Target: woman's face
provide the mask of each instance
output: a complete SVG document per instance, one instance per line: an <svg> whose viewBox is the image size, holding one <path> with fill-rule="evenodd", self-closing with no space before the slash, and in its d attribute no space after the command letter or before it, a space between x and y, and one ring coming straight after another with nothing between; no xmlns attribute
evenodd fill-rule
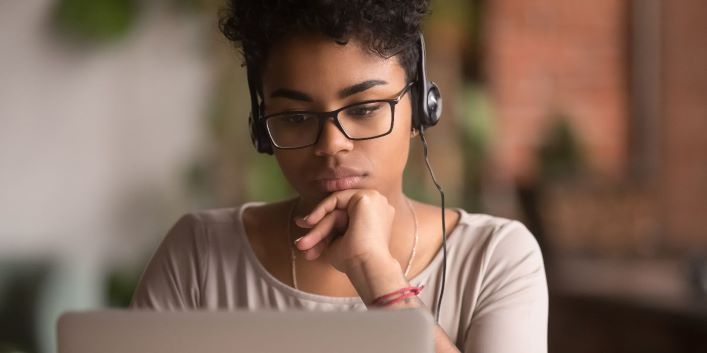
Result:
<svg viewBox="0 0 707 353"><path fill-rule="evenodd" d="M342 45L327 37L315 33L291 37L280 42L271 49L263 74L264 115L288 111L301 110L321 112L335 110L350 104L368 100L395 98L406 86L405 72L396 57L385 59L362 49L354 39ZM393 128L389 135L367 140L350 140L336 126L332 119L327 120L322 129L318 142L312 146L290 150L274 148L274 154L284 175L306 204L317 202L332 192L350 188L375 189L390 198L402 192L402 175L408 157L411 125L411 105L410 96L407 92L395 107Z"/></svg>

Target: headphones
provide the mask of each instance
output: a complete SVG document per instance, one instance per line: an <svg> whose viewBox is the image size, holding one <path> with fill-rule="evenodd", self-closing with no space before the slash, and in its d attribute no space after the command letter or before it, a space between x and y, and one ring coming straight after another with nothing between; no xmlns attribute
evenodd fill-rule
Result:
<svg viewBox="0 0 707 353"><path fill-rule="evenodd" d="M420 130L436 125L440 120L443 106L441 94L437 85L433 82L427 79L425 60L425 46L423 34L420 33L418 39L419 58L417 65L417 76L411 92L413 112L413 128ZM258 99L258 92L255 81L251 78L255 77L256 73L252 71L252 66L246 62L246 72L251 104L251 111L248 120L251 140L254 146L259 153L273 154L273 147L263 120L262 119L262 104Z"/></svg>

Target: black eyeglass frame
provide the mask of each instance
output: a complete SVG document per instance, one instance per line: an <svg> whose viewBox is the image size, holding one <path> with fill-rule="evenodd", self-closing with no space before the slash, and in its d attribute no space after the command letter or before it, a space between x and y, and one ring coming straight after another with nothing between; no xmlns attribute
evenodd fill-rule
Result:
<svg viewBox="0 0 707 353"><path fill-rule="evenodd" d="M266 129L269 138L273 146L279 149L298 149L316 145L319 141L324 124L327 119L332 118L338 130L342 132L348 139L356 141L373 139L382 137L391 133L394 127L395 113L395 107L409 90L415 82L410 82L397 94L395 98L389 99L385 99L369 100L353 103L332 111L326 112L300 111L292 111L280 112L264 116L262 120L263 125ZM357 105L369 104L372 103L388 103L391 110L391 122L388 131L384 133L370 137L360 138L353 138L345 131L338 118L338 114L342 111ZM318 130L316 138L312 143L300 146L292 147L283 147L278 145L275 141L266 120L282 116L292 115L293 114L307 114L318 117Z"/></svg>

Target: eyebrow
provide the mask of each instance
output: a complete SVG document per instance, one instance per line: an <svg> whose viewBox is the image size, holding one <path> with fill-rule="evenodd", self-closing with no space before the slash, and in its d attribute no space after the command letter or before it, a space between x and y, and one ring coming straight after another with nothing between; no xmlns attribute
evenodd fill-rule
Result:
<svg viewBox="0 0 707 353"><path fill-rule="evenodd" d="M311 102L314 100L310 96L302 92L289 89L281 88L272 92L270 96L271 98L280 97L303 101Z"/></svg>
<svg viewBox="0 0 707 353"><path fill-rule="evenodd" d="M369 89L375 86L388 84L388 82L381 80L367 80L342 89L338 91L338 96L342 99ZM281 97L295 100L311 102L313 101L312 97L303 92L284 88L281 88L274 91L270 94L270 98Z"/></svg>
<svg viewBox="0 0 707 353"><path fill-rule="evenodd" d="M384 85L388 83L388 82L381 80L368 80L362 82L343 89L338 92L339 98L344 98L364 91L378 85Z"/></svg>

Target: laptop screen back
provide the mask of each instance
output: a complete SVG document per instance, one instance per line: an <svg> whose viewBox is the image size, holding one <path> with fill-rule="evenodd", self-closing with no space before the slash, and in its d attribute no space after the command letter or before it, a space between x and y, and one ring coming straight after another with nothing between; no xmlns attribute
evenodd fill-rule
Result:
<svg viewBox="0 0 707 353"><path fill-rule="evenodd" d="M206 311L176 312L129 311L114 310L66 313L60 318L58 324L59 353L122 353L126 352L141 353L245 352L260 353L270 352L307 353L342 352L433 353L433 320L429 314L421 309L400 310L372 310L363 312L257 311L210 312Z"/></svg>

